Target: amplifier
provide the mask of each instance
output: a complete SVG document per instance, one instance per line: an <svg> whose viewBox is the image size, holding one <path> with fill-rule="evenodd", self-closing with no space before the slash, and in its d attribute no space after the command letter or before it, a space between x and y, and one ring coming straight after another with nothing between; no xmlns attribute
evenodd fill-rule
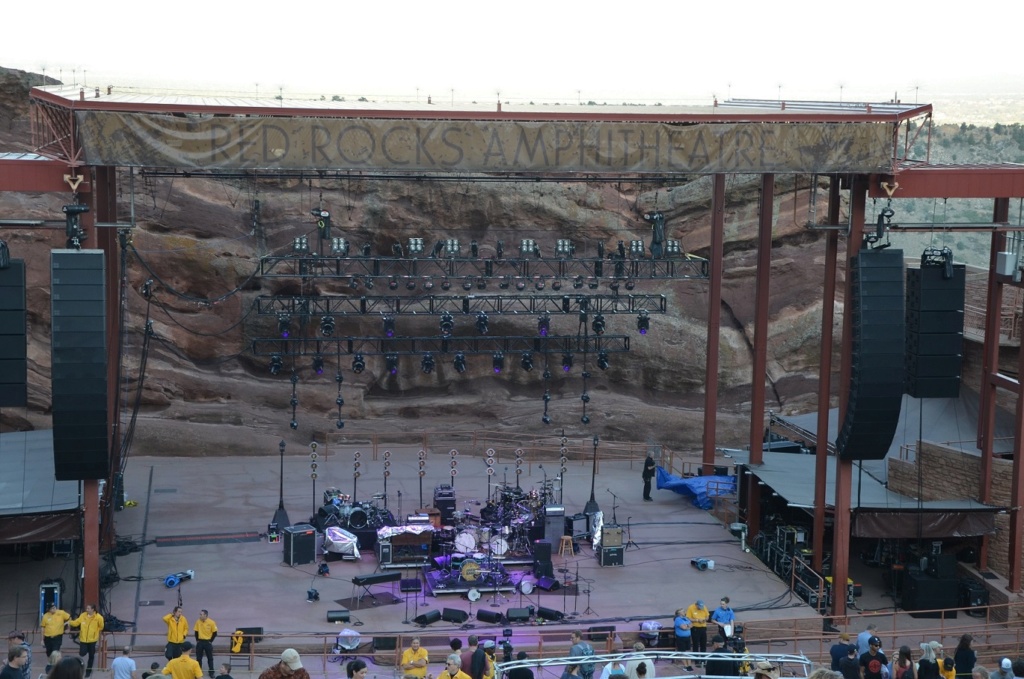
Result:
<svg viewBox="0 0 1024 679"><path fill-rule="evenodd" d="M622 566L624 562L624 548L620 546L618 547L601 547L598 552L598 557L599 563L602 567L611 566Z"/></svg>
<svg viewBox="0 0 1024 679"><path fill-rule="evenodd" d="M601 547L620 547L623 545L622 532L621 526L613 525L605 525L603 529L601 543Z"/></svg>
<svg viewBox="0 0 1024 679"><path fill-rule="evenodd" d="M392 545L388 542L379 542L376 544L378 561L382 565L391 565L393 558Z"/></svg>
<svg viewBox="0 0 1024 679"><path fill-rule="evenodd" d="M314 563L316 555L316 532L313 526L308 524L299 524L283 528L284 562L293 566Z"/></svg>

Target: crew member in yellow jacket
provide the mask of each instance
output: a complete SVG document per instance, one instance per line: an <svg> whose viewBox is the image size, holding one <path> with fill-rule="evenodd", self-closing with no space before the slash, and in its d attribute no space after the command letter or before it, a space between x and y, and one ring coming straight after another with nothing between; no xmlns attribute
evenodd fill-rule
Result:
<svg viewBox="0 0 1024 679"><path fill-rule="evenodd" d="M102 615L98 614L92 604L87 604L84 611L74 620L70 620L68 624L72 627L79 628L78 644L79 644L79 657L87 657L85 677L90 677L92 672L97 644L104 627L104 620Z"/></svg>

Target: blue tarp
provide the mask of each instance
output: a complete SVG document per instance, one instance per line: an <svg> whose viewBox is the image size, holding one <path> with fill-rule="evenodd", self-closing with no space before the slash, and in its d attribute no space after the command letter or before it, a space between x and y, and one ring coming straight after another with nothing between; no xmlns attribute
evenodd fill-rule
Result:
<svg viewBox="0 0 1024 679"><path fill-rule="evenodd" d="M656 485L657 489L667 489L692 498L692 503L699 508L706 510L712 508L711 496L731 495L736 493L736 476L700 476L688 478L679 477L671 474L659 466L657 468ZM709 493L709 483L713 485Z"/></svg>

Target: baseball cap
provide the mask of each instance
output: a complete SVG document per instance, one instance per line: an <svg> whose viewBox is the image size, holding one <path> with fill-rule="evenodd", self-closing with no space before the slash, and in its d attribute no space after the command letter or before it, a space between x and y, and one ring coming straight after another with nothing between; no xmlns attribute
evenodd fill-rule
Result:
<svg viewBox="0 0 1024 679"><path fill-rule="evenodd" d="M696 601L696 605L701 608L705 606L704 601L699 599Z"/></svg>
<svg viewBox="0 0 1024 679"><path fill-rule="evenodd" d="M194 649L193 648L193 644L189 641L185 640L181 645L182 650L186 651Z"/></svg>
<svg viewBox="0 0 1024 679"><path fill-rule="evenodd" d="M303 666L298 652L294 649L288 648L281 654L281 661L285 663L290 669L295 670L302 669Z"/></svg>
<svg viewBox="0 0 1024 679"><path fill-rule="evenodd" d="M495 646L495 641L490 639L487 639L482 642L481 646L486 649L487 648L494 648Z"/></svg>
<svg viewBox="0 0 1024 679"><path fill-rule="evenodd" d="M764 676L770 679L778 679L780 672L778 667L767 661L760 661L756 663L752 672L754 676Z"/></svg>
<svg viewBox="0 0 1024 679"><path fill-rule="evenodd" d="M876 636L871 636L868 641L869 645L873 645L881 647L881 640Z"/></svg>
<svg viewBox="0 0 1024 679"><path fill-rule="evenodd" d="M1003 658L1000 665L1003 670L1012 670L1012 663L1009 658Z"/></svg>

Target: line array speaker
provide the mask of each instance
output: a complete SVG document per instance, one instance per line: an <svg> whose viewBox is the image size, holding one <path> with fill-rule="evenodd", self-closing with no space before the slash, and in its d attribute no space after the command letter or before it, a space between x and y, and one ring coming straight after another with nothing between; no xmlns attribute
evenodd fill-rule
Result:
<svg viewBox="0 0 1024 679"><path fill-rule="evenodd" d="M431 610L426 612L413 618L413 622L418 625L426 626L438 621L441 620L441 612L436 609Z"/></svg>
<svg viewBox="0 0 1024 679"><path fill-rule="evenodd" d="M493 611L485 609L481 609L477 611L477 620L489 623L501 623L503 619L502 614L498 611Z"/></svg>
<svg viewBox="0 0 1024 679"><path fill-rule="evenodd" d="M10 268L0 269L0 407L27 407L27 366L26 269L24 260L16 259L10 261Z"/></svg>
<svg viewBox="0 0 1024 679"><path fill-rule="evenodd" d="M840 458L852 460L883 459L887 454L897 427L904 388L905 350L905 331L903 251L894 249L874 250L864 249L851 259L850 273L852 292L853 349L848 400L836 444Z"/></svg>
<svg viewBox="0 0 1024 679"><path fill-rule="evenodd" d="M940 266L924 266L919 269L908 269L906 273L906 393L917 398L954 398L959 396L963 346L963 319L966 271L964 265Z"/></svg>
<svg viewBox="0 0 1024 679"><path fill-rule="evenodd" d="M55 479L60 480L106 479L109 471L109 449L105 261L104 252L100 250L53 250L51 254L51 313L52 411Z"/></svg>
<svg viewBox="0 0 1024 679"><path fill-rule="evenodd" d="M458 609L448 608L446 607L442 609L441 620L458 624L466 623L470 615L465 611Z"/></svg>

